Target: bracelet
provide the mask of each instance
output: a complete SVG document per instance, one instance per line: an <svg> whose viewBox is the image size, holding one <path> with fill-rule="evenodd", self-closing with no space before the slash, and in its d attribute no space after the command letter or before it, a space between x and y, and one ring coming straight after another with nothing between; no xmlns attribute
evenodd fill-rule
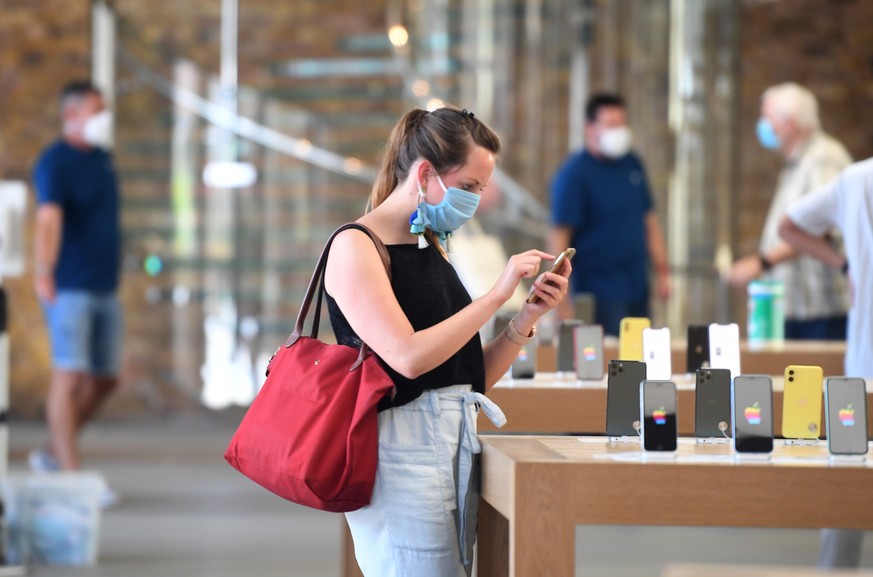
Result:
<svg viewBox="0 0 873 577"><path fill-rule="evenodd" d="M766 258L763 254L759 254L758 257L763 271L768 271L772 268L773 264L771 261Z"/></svg>
<svg viewBox="0 0 873 577"><path fill-rule="evenodd" d="M537 331L535 326L531 328L531 331L529 335L523 335L516 328L514 323L515 319L513 317L509 322L504 332L504 334L508 340L515 344L522 345L530 343L535 337Z"/></svg>

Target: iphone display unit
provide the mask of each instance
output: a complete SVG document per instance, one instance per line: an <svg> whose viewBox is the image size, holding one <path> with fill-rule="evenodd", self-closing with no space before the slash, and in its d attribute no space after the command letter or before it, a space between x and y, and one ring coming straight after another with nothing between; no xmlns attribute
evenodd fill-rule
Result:
<svg viewBox="0 0 873 577"><path fill-rule="evenodd" d="M730 436L731 420L731 375L728 369L698 368L696 372L695 401L695 436L699 438L726 438Z"/></svg>
<svg viewBox="0 0 873 577"><path fill-rule="evenodd" d="M640 385L640 394L639 415L642 431L642 446L645 451L671 452L677 449L677 424L676 420L677 404L676 386L673 382L662 380L645 380Z"/></svg>
<svg viewBox="0 0 873 577"><path fill-rule="evenodd" d="M510 368L510 374L513 379L533 379L536 371L536 339L520 347L518 353Z"/></svg>
<svg viewBox="0 0 873 577"><path fill-rule="evenodd" d="M821 367L813 366L789 365L784 372L782 427L782 436L786 439L817 439L821 434L822 392L822 380L823 372Z"/></svg>
<svg viewBox="0 0 873 577"><path fill-rule="evenodd" d="M737 453L771 453L773 448L772 385L770 377L763 375L738 375L733 378L731 389L732 423L732 433L734 449Z"/></svg>
<svg viewBox="0 0 873 577"><path fill-rule="evenodd" d="M576 253L576 249L571 247L564 250L556 259L550 268L549 272L555 273L560 271L563 264L564 260L571 260ZM527 303L535 303L541 300L540 298L534 294L530 294L526 300Z"/></svg>
<svg viewBox="0 0 873 577"><path fill-rule="evenodd" d="M686 370L687 374L694 374L699 368L706 368L710 366L709 353L709 325L689 325L687 331Z"/></svg>
<svg viewBox="0 0 873 577"><path fill-rule="evenodd" d="M709 359L710 367L728 369L733 377L741 374L740 365L740 349L739 328L736 323L723 324L709 324L708 336L709 342Z"/></svg>
<svg viewBox="0 0 873 577"><path fill-rule="evenodd" d="M672 378L672 369L670 331L667 327L659 329L645 328L642 332L642 337L644 361L647 367L647 379L664 381Z"/></svg>
<svg viewBox="0 0 873 577"><path fill-rule="evenodd" d="M574 329L582 324L582 321L571 319L569 320L561 320L558 331L556 358L556 371L563 373L572 373L575 371L574 364L575 360L574 347Z"/></svg>
<svg viewBox="0 0 873 577"><path fill-rule="evenodd" d="M592 324L588 325L581 325L573 327L574 365L578 380L602 380L604 373L603 342L603 329L601 325Z"/></svg>
<svg viewBox="0 0 873 577"><path fill-rule="evenodd" d="M829 452L833 455L865 455L868 451L867 419L866 404L867 399L865 380L861 378L839 377L827 377L825 384L825 402L826 430Z"/></svg>
<svg viewBox="0 0 873 577"><path fill-rule="evenodd" d="M619 338L619 358L626 360L644 361L643 353L642 331L651 326L650 319L642 317L625 317L620 321Z"/></svg>
<svg viewBox="0 0 873 577"><path fill-rule="evenodd" d="M646 364L640 361L624 360L611 360L608 366L607 389L607 407L606 430L607 435L611 437L636 436L638 432L634 425L639 420L640 383L646 379Z"/></svg>

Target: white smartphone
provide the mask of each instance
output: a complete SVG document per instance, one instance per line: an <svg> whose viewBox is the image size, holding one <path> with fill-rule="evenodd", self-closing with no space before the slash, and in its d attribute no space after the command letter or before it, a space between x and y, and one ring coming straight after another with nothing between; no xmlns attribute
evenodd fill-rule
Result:
<svg viewBox="0 0 873 577"><path fill-rule="evenodd" d="M739 328L736 323L720 324L713 323L709 325L709 348L710 368L728 369L733 377L741 375L740 364L740 347Z"/></svg>
<svg viewBox="0 0 873 577"><path fill-rule="evenodd" d="M576 249L571 247L564 250L556 259L550 268L549 272L555 273L559 271L563 264L564 260L571 260L576 253ZM535 294L531 294L526 300L527 303L536 303L541 299Z"/></svg>
<svg viewBox="0 0 873 577"><path fill-rule="evenodd" d="M867 400L865 380L860 378L838 377L828 377L825 382L825 404L826 426L829 451L834 455L865 455L868 451L867 422L866 404Z"/></svg>
<svg viewBox="0 0 873 577"><path fill-rule="evenodd" d="M646 451L670 452L677 450L677 423L676 419L677 405L676 385L672 381L646 380L640 384L640 421L642 429L641 438L642 447Z"/></svg>
<svg viewBox="0 0 873 577"><path fill-rule="evenodd" d="M647 379L663 381L668 380L672 378L670 331L667 327L659 329L645 328L642 332L643 354L646 365L646 369Z"/></svg>
<svg viewBox="0 0 873 577"><path fill-rule="evenodd" d="M577 380L600 380L604 377L603 334L603 329L601 325L592 324L590 325L581 325L573 327L574 363Z"/></svg>

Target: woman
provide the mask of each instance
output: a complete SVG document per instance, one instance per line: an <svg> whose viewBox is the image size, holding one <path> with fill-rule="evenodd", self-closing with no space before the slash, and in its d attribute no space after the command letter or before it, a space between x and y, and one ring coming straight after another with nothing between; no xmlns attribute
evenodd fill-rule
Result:
<svg viewBox="0 0 873 577"><path fill-rule="evenodd" d="M523 346L534 337L536 321L563 298L568 287L569 263L558 274L544 273L533 283L538 302L525 305L499 336L483 349L478 332L512 295L521 279L537 276L542 261L556 258L536 249L512 256L497 282L487 294L472 302L439 244L473 216L482 189L491 178L500 144L497 134L467 111L444 108L429 112L417 109L406 114L393 129L370 200L370 210L357 221L371 229L389 248L392 274L390 281L371 239L360 230L346 230L336 236L328 258L325 283L332 325L340 343L358 347L362 339L379 356L396 385L396 395L379 403L379 464L371 505L346 515L353 536L358 563L366 577L445 577L470 575L477 499L475 416L480 406L493 421L503 419L502 412L481 394L503 376Z"/></svg>

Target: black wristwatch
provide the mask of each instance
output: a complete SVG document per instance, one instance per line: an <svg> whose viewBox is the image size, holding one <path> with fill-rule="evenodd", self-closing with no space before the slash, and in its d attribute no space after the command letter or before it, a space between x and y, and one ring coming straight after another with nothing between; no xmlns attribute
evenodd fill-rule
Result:
<svg viewBox="0 0 873 577"><path fill-rule="evenodd" d="M849 269L849 263L847 259L842 266L841 270L844 275L848 275Z"/></svg>
<svg viewBox="0 0 873 577"><path fill-rule="evenodd" d="M759 254L758 257L763 271L769 271L773 267L773 263L769 260L762 254Z"/></svg>

